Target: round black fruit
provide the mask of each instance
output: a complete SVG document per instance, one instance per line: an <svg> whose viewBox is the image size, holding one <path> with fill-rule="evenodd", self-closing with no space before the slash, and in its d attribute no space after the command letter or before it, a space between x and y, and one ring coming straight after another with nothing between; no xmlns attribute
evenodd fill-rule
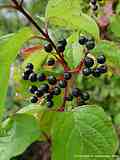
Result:
<svg viewBox="0 0 120 160"><path fill-rule="evenodd" d="M80 93L80 89L78 88L73 88L72 93L73 96L75 97L79 97L81 92Z"/></svg>
<svg viewBox="0 0 120 160"><path fill-rule="evenodd" d="M48 108L51 108L53 105L53 101L49 100L51 101L47 101L46 103Z"/></svg>
<svg viewBox="0 0 120 160"><path fill-rule="evenodd" d="M38 99L36 96L32 96L34 97L31 97L31 103L37 103Z"/></svg>
<svg viewBox="0 0 120 160"><path fill-rule="evenodd" d="M67 85L67 81L65 80L60 80L58 84L60 88L65 88Z"/></svg>
<svg viewBox="0 0 120 160"><path fill-rule="evenodd" d="M97 58L97 62L100 64L104 64L106 60L105 56L103 55L99 55Z"/></svg>
<svg viewBox="0 0 120 160"><path fill-rule="evenodd" d="M32 63L28 63L26 66L26 68L33 70L34 67Z"/></svg>
<svg viewBox="0 0 120 160"><path fill-rule="evenodd" d="M29 76L29 80L32 82L36 82L37 80L37 74L35 73L31 73Z"/></svg>
<svg viewBox="0 0 120 160"><path fill-rule="evenodd" d="M67 80L71 79L72 75L70 74L72 73L66 72L64 74L64 79Z"/></svg>
<svg viewBox="0 0 120 160"><path fill-rule="evenodd" d="M47 78L46 77L44 73L40 73L40 75L39 73L37 77L38 81L43 81Z"/></svg>
<svg viewBox="0 0 120 160"><path fill-rule="evenodd" d="M90 0L90 2L92 5L96 5L97 1L95 0Z"/></svg>
<svg viewBox="0 0 120 160"><path fill-rule="evenodd" d="M87 41L87 38L85 36L81 36L79 39L79 43L80 45L84 45Z"/></svg>
<svg viewBox="0 0 120 160"><path fill-rule="evenodd" d="M55 87L52 92L53 95L60 95L61 91L62 90L58 87Z"/></svg>
<svg viewBox="0 0 120 160"><path fill-rule="evenodd" d="M55 64L55 60L52 58L50 58L47 62L48 66L51 66Z"/></svg>
<svg viewBox="0 0 120 160"><path fill-rule="evenodd" d="M90 97L88 92L82 92L80 96L82 99L82 100L87 101Z"/></svg>
<svg viewBox="0 0 120 160"><path fill-rule="evenodd" d="M99 67L100 74L101 73L106 73L108 69L106 65L103 65Z"/></svg>
<svg viewBox="0 0 120 160"><path fill-rule="evenodd" d="M48 92L49 88L49 85L45 83L46 84L42 84L39 89L41 89L44 93Z"/></svg>
<svg viewBox="0 0 120 160"><path fill-rule="evenodd" d="M93 73L92 73L94 77L100 77L101 73L99 68L95 68L93 71Z"/></svg>
<svg viewBox="0 0 120 160"><path fill-rule="evenodd" d="M64 52L65 48L65 47L62 43L58 43L57 46L57 50L60 54L60 52Z"/></svg>
<svg viewBox="0 0 120 160"><path fill-rule="evenodd" d="M90 57L85 57L84 62L85 66L88 67L88 68L93 66L94 64L94 59Z"/></svg>
<svg viewBox="0 0 120 160"><path fill-rule="evenodd" d="M59 40L58 43L63 45L64 46L68 45L67 44L67 43L66 39L62 39L64 40Z"/></svg>
<svg viewBox="0 0 120 160"><path fill-rule="evenodd" d="M50 101L53 97L51 93L45 93L44 96L45 100L49 101L49 99Z"/></svg>
<svg viewBox="0 0 120 160"><path fill-rule="evenodd" d="M23 81L24 80L28 80L29 76L29 74L23 73L22 76Z"/></svg>
<svg viewBox="0 0 120 160"><path fill-rule="evenodd" d="M57 83L57 79L53 76L52 75L48 77L48 83L52 85L55 85Z"/></svg>
<svg viewBox="0 0 120 160"><path fill-rule="evenodd" d="M38 88L36 87L38 86L33 85L29 87L29 92L33 94L35 93L35 90L36 92Z"/></svg>
<svg viewBox="0 0 120 160"><path fill-rule="evenodd" d="M50 43L46 43L44 46L45 51L49 53L52 52L53 48L51 44Z"/></svg>
<svg viewBox="0 0 120 160"><path fill-rule="evenodd" d="M84 76L88 76L92 73L91 68L84 68L82 71L82 72Z"/></svg>
<svg viewBox="0 0 120 160"><path fill-rule="evenodd" d="M43 95L43 90L39 88L37 88L39 89L35 91L35 95L38 97L42 97Z"/></svg>
<svg viewBox="0 0 120 160"><path fill-rule="evenodd" d="M86 47L88 50L92 50L95 46L95 42L93 41L87 41L86 43Z"/></svg>

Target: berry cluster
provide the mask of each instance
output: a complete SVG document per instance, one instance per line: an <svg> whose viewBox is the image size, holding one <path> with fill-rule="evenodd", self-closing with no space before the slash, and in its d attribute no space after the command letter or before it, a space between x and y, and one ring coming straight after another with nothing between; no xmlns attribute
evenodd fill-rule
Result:
<svg viewBox="0 0 120 160"><path fill-rule="evenodd" d="M60 53L60 52L64 52L65 48L67 44L67 43L66 39L62 39L64 40L59 40L56 46L57 51ZM50 44L52 43L46 43L44 46L45 51L49 53L51 53L53 49L52 45Z"/></svg>
<svg viewBox="0 0 120 160"><path fill-rule="evenodd" d="M92 50L95 46L95 40L91 37L80 36L79 41L80 45L85 45L85 46L88 50Z"/></svg>
<svg viewBox="0 0 120 160"><path fill-rule="evenodd" d="M98 8L97 0L90 0L90 4L93 11L96 11Z"/></svg>
<svg viewBox="0 0 120 160"><path fill-rule="evenodd" d="M97 59L97 63L94 67L94 59L88 56L85 57L84 62L85 67L84 67L82 71L83 73L83 75L88 76L92 74L94 77L100 77L100 75L107 72L107 65L103 64L106 62L106 59L104 55L102 54L98 56Z"/></svg>

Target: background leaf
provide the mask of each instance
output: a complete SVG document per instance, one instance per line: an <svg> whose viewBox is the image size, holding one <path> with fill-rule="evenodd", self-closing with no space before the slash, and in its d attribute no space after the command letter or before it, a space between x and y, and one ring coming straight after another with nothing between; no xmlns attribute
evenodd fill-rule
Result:
<svg viewBox="0 0 120 160"><path fill-rule="evenodd" d="M57 26L63 27L67 29L69 29L81 31L89 33L98 40L99 40L99 31L98 27L96 23L92 18L85 14L80 11L81 7L80 6L80 1L78 0L65 0L67 1L61 0L50 0L48 3L46 11L46 17L48 21L52 24L56 25Z"/></svg>
<svg viewBox="0 0 120 160"><path fill-rule="evenodd" d="M11 117L6 125L6 135L0 137L0 160L11 160L9 159L20 154L25 151L26 148L32 143L39 138L40 134L40 129L38 124L36 120L33 116L25 114L16 114L15 116Z"/></svg>
<svg viewBox="0 0 120 160"><path fill-rule="evenodd" d="M31 29L27 28L24 28L19 31L19 32L15 34L3 43L0 46L0 115L1 115L4 109L4 104L7 91L8 85L9 75L10 71L10 67L11 63L15 60L16 57L19 52L20 49L25 42L32 36L32 32Z"/></svg>

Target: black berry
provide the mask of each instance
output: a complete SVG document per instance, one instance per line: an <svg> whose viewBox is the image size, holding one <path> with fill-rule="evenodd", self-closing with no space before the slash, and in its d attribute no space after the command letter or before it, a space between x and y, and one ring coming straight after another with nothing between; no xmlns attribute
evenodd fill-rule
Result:
<svg viewBox="0 0 120 160"><path fill-rule="evenodd" d="M24 80L28 80L29 76L29 74L23 73L22 76L23 81Z"/></svg>
<svg viewBox="0 0 120 160"><path fill-rule="evenodd" d="M39 89L41 89L44 93L48 92L49 88L49 85L45 83L46 84L42 84Z"/></svg>
<svg viewBox="0 0 120 160"><path fill-rule="evenodd" d="M37 74L35 73L31 73L29 76L29 80L32 82L36 82L37 80Z"/></svg>
<svg viewBox="0 0 120 160"><path fill-rule="evenodd" d="M88 92L82 92L80 96L82 99L82 100L87 101L90 97Z"/></svg>
<svg viewBox="0 0 120 160"><path fill-rule="evenodd" d="M95 42L93 41L87 41L86 44L86 48L89 50L93 49L95 46Z"/></svg>
<svg viewBox="0 0 120 160"><path fill-rule="evenodd" d="M49 109L50 108L53 106L53 101L49 100L51 101L47 101L46 103Z"/></svg>
<svg viewBox="0 0 120 160"><path fill-rule="evenodd" d="M79 97L81 92L79 88L73 88L72 93L73 96L75 97Z"/></svg>
<svg viewBox="0 0 120 160"><path fill-rule="evenodd" d="M47 100L47 101L52 99L53 97L51 93L45 93L44 96L45 100Z"/></svg>
<svg viewBox="0 0 120 160"><path fill-rule="evenodd" d="M95 68L93 71L93 73L92 73L94 77L100 77L101 73L99 68Z"/></svg>
<svg viewBox="0 0 120 160"><path fill-rule="evenodd" d="M38 86L33 85L29 87L29 92L33 94L35 93L35 90L36 92L38 88L36 87Z"/></svg>
<svg viewBox="0 0 120 160"><path fill-rule="evenodd" d="M94 65L94 61L93 58L89 57L85 57L84 62L85 66L88 67L88 68L93 66Z"/></svg>
<svg viewBox="0 0 120 160"><path fill-rule="evenodd" d="M64 40L59 40L58 43L63 45L64 46L68 45L67 44L67 43L66 39L62 39Z"/></svg>
<svg viewBox="0 0 120 160"><path fill-rule="evenodd" d="M91 73L91 68L84 68L82 71L83 75L85 76L89 76L92 72Z"/></svg>
<svg viewBox="0 0 120 160"><path fill-rule="evenodd" d="M32 69L28 68L26 68L24 72L24 73L29 75L34 71Z"/></svg>
<svg viewBox="0 0 120 160"><path fill-rule="evenodd" d="M35 91L35 95L38 97L42 97L44 92L43 91L41 88L37 88L39 89Z"/></svg>
<svg viewBox="0 0 120 160"><path fill-rule="evenodd" d="M62 43L58 43L57 46L57 51L60 52L64 52L65 48L65 47Z"/></svg>
<svg viewBox="0 0 120 160"><path fill-rule="evenodd" d="M48 77L48 83L52 85L55 85L57 81L57 79L53 76L52 75Z"/></svg>
<svg viewBox="0 0 120 160"><path fill-rule="evenodd" d="M26 68L28 68L32 70L33 70L34 67L32 63L28 63L26 66Z"/></svg>
<svg viewBox="0 0 120 160"><path fill-rule="evenodd" d="M97 1L95 0L90 0L90 2L92 5L96 5Z"/></svg>
<svg viewBox="0 0 120 160"><path fill-rule="evenodd" d="M70 74L72 73L66 72L64 74L64 79L67 80L71 79L72 75Z"/></svg>
<svg viewBox="0 0 120 160"><path fill-rule="evenodd" d="M104 64L106 60L105 56L103 55L99 55L97 58L97 62L100 64Z"/></svg>
<svg viewBox="0 0 120 160"><path fill-rule="evenodd" d="M53 95L60 95L61 91L62 90L58 87L55 87L52 92Z"/></svg>
<svg viewBox="0 0 120 160"><path fill-rule="evenodd" d="M38 81L43 81L47 78L46 77L44 73L40 73L40 75L39 73L37 77Z"/></svg>
<svg viewBox="0 0 120 160"><path fill-rule="evenodd" d="M106 65L103 65L98 68L101 74L102 73L106 73L107 71L108 70Z"/></svg>
<svg viewBox="0 0 120 160"><path fill-rule="evenodd" d="M79 39L79 41L80 45L84 45L87 41L87 38L85 36L81 36Z"/></svg>
<svg viewBox="0 0 120 160"><path fill-rule="evenodd" d="M47 62L48 66L51 66L55 64L55 60L52 58L50 58Z"/></svg>
<svg viewBox="0 0 120 160"><path fill-rule="evenodd" d="M31 103L37 103L38 99L36 96L32 96L34 97L31 97Z"/></svg>
<svg viewBox="0 0 120 160"><path fill-rule="evenodd" d="M67 85L67 81L65 80L60 80L58 84L60 86L58 87L65 88Z"/></svg>
<svg viewBox="0 0 120 160"><path fill-rule="evenodd" d="M99 8L98 7L97 5L93 5L92 7L93 11L95 11Z"/></svg>
<svg viewBox="0 0 120 160"><path fill-rule="evenodd" d="M49 43L45 44L44 47L45 51L49 53L52 52L53 48L51 44Z"/></svg>

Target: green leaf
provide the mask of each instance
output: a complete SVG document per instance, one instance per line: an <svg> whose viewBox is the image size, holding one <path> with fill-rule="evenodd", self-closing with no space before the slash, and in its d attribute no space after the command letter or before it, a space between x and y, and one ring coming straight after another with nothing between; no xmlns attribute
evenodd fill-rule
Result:
<svg viewBox="0 0 120 160"><path fill-rule="evenodd" d="M73 160L78 159L83 160L98 160L98 157L101 156L100 159L108 160L112 160L113 159L112 155L114 155L117 149L118 145L117 140L118 140L115 132L115 129L113 128L111 120L109 118L101 108L96 106L84 106L77 109L72 112L56 113L56 120L54 120L54 124L52 127L52 132L51 130L52 138L52 145L53 143L52 150L52 159L55 160L61 160L61 156L62 154L62 159L67 160Z"/></svg>
<svg viewBox="0 0 120 160"><path fill-rule="evenodd" d="M34 66L35 71L37 71L41 70L42 65L43 65L48 57L48 53L47 53L43 50L39 50L41 51L38 51L30 55L24 62L22 66L23 70L24 69L27 63L32 63Z"/></svg>
<svg viewBox="0 0 120 160"><path fill-rule="evenodd" d="M46 17L48 21L52 24L56 25L57 26L63 27L67 29L71 29L75 30L82 31L89 33L98 40L99 40L99 31L98 27L96 23L92 18L85 14L80 11L81 7L80 6L80 1L78 0L65 0L67 1L61 0L50 0L48 3L46 11Z"/></svg>
<svg viewBox="0 0 120 160"><path fill-rule="evenodd" d="M108 28L108 31L110 31L111 35L114 34L112 35L116 37L114 38L120 38L120 16L118 15L114 15L116 16L112 16L110 19L110 24Z"/></svg>
<svg viewBox="0 0 120 160"><path fill-rule="evenodd" d="M97 44L95 49L93 51L94 55L95 54L103 53L106 57L106 58L109 63L110 64L115 65L119 67L120 65L120 49L114 42L106 41L108 40L103 40L101 41Z"/></svg>
<svg viewBox="0 0 120 160"><path fill-rule="evenodd" d="M68 44L66 48L64 53L65 59L68 64L68 65L70 68L74 68L78 66L79 65L83 55L83 47L78 43L79 37L79 33L77 32L73 34L68 38Z"/></svg>
<svg viewBox="0 0 120 160"><path fill-rule="evenodd" d="M5 43L1 43L0 46L0 116L1 116L4 110L4 104L7 91L8 85L9 76L10 70L10 66L12 62L13 64L13 60L14 61L16 57L19 52L19 51L22 46L32 35L32 33L30 29L28 28L23 28L25 29L21 29L18 33L14 34L8 38L8 39L3 42Z"/></svg>
<svg viewBox="0 0 120 160"><path fill-rule="evenodd" d="M6 124L7 132L6 130L6 135L2 136L0 136L0 159L3 160L10 160L10 158L14 157L20 154L32 143L36 140L39 139L40 133L40 129L38 124L36 120L33 116L25 114L17 114L9 119L8 123Z"/></svg>

